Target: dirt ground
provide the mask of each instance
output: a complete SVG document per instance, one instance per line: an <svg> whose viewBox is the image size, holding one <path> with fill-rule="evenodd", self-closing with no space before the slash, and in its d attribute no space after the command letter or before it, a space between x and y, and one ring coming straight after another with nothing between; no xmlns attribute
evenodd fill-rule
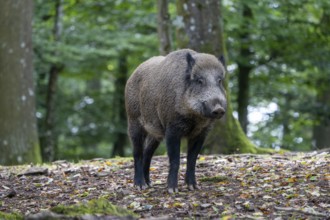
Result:
<svg viewBox="0 0 330 220"><path fill-rule="evenodd" d="M252 155L248 154L200 156L197 163L196 174L200 189L193 191L189 191L184 183L184 177L186 160L185 155L181 155L181 162L179 182L179 193L169 195L166 188L166 180L168 172L168 162L167 157L163 156L154 157L151 166L151 178L153 186L143 191L135 189L132 182L133 172L133 160L129 158L103 159L97 159L75 163L64 161L57 161L51 164L39 166L16 166L8 167L0 166L0 211L8 213L15 212L21 213L27 216L58 205L70 205L88 201L92 199L105 198L114 204L133 211L141 218L158 218L169 219L188 218L241 219L330 219L330 155L327 151L322 153L313 152L309 153L293 153L282 155Z"/></svg>

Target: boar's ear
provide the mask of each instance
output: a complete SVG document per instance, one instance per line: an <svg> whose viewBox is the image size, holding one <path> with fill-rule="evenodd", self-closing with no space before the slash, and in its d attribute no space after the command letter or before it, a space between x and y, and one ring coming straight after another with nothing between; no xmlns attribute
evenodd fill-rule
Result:
<svg viewBox="0 0 330 220"><path fill-rule="evenodd" d="M189 52L186 54L187 67L186 72L189 73L190 73L195 63L195 60Z"/></svg>
<svg viewBox="0 0 330 220"><path fill-rule="evenodd" d="M226 62L225 64L225 59L223 55L222 54L219 58L218 56L218 59L222 64L225 68Z"/></svg>

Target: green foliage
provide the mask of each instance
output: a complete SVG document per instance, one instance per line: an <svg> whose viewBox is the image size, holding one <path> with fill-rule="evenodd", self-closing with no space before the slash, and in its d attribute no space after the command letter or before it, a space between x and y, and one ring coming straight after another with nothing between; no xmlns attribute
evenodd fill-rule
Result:
<svg viewBox="0 0 330 220"><path fill-rule="evenodd" d="M131 73L143 60L158 54L156 2L152 1L130 0L83 1L71 0L63 2L62 33L59 42L55 41L53 34L55 10L55 2L38 0L35 3L34 29L35 75L37 86L37 113L40 137L48 134L43 128L48 77L50 66L55 64L62 67L56 92L55 131L57 138L56 158L77 160L94 157L109 157L117 133L126 133L126 122L117 116L122 109L116 104L118 97L124 97L116 90L116 79L123 76L118 67L119 58L123 55L128 59L128 72ZM311 150L313 138L313 127L329 118L330 107L316 98L327 90L330 80L330 26L330 2L326 0L298 1L273 0L257 1L244 1L232 0L223 2L224 31L228 53L230 78L229 86L233 109L236 110L237 78L237 62L243 62L252 66L249 111L259 110L275 104L277 109L263 114L263 119L250 125L248 136L260 147L256 151L263 151L262 147L279 147L292 150ZM175 2L170 0L169 11L171 16L173 40L175 38L175 29L180 25ZM243 4L247 5L252 10L252 17L248 18L242 16ZM240 56L240 49L244 45L252 53L248 56ZM123 140L126 155L132 154L128 142ZM239 145L241 140L232 140ZM164 148L157 151L163 154ZM178 43L173 41L174 48Z"/></svg>
<svg viewBox="0 0 330 220"><path fill-rule="evenodd" d="M329 32L325 31L324 24L329 30L329 21L325 24L324 20L330 12L330 3L326 1L267 1L255 1L243 2L252 10L252 18L247 18L236 14L242 14L242 1L230 1L225 4L225 32L228 36L227 43L231 60L231 70L234 74L233 80L230 84L233 100L236 100L237 89L236 62L240 60L253 66L251 77L250 97L250 110L264 108L271 104L277 104L277 109L264 115L263 119L259 122L250 126L248 134L257 145L265 147L280 147L292 150L311 150L313 138L313 127L318 122L330 117L328 113L329 107L323 103L318 102L316 97L319 92L330 83L329 59L330 55L330 37ZM251 55L247 57L241 57L238 52L243 42L248 46ZM242 33L249 33L245 37L246 43L238 40ZM242 24L248 22L249 25L242 29ZM234 108L238 107L234 103Z"/></svg>
<svg viewBox="0 0 330 220"><path fill-rule="evenodd" d="M55 64L63 67L58 80L58 86L56 91L55 130L58 148L56 158L79 159L95 157L109 157L112 143L116 132L126 132L126 122L115 120L117 113L114 96L124 96L115 90L115 79L123 73L118 72L118 61L120 54L125 53L128 58L128 69L130 73L141 62L151 56L157 54L157 40L154 3L150 2L134 1L63 1L62 33L59 42L55 42L52 33L54 24L55 2L46 2L38 0L36 4L34 23L34 41L36 78L38 83L38 107L39 131L41 136L48 135L43 128L48 75L50 66Z"/></svg>
<svg viewBox="0 0 330 220"><path fill-rule="evenodd" d="M1 212L0 210L0 219L13 220L22 220L24 219L22 215L17 213L9 213Z"/></svg>
<svg viewBox="0 0 330 220"><path fill-rule="evenodd" d="M59 214L63 214L69 216L78 216L86 214L99 214L115 216L122 217L128 216L137 217L137 215L133 213L133 212L123 208L115 206L105 199L97 199L93 200L90 200L88 203L84 204L80 204L67 206L63 205L59 205L50 209L52 211Z"/></svg>

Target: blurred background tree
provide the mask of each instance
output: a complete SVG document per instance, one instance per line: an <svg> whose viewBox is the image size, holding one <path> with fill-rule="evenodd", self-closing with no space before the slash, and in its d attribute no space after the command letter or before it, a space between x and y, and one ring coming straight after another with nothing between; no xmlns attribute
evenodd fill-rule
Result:
<svg viewBox="0 0 330 220"><path fill-rule="evenodd" d="M44 162L59 159L79 160L83 158L121 156L131 155L131 148L126 135L126 121L123 94L126 79L140 63L152 56L164 54L181 47L193 47L191 42L205 41L210 49L204 50L201 46L194 49L220 55L223 47L227 48L227 67L230 78L228 85L233 113L241 125L243 131L256 146L276 149L301 150L305 151L330 147L330 63L330 2L326 0L295 1L275 0L267 0L263 1L213 0L216 13L207 13L199 18L204 21L198 21L192 16L187 20L190 14L201 14L205 1L200 0L188 1L161 0L155 1L129 0L84 1L78 0L59 0L46 2L41 0L36 0L33 21L34 63L37 100L37 113L40 143ZM225 145L217 132L211 134L213 144L208 145L203 153L214 152L212 148ZM220 28L225 44L221 44L220 30L215 32L220 45L208 39L208 31ZM202 34L201 39L195 35L182 35L182 31ZM238 142L235 150L235 143L229 152L236 152L241 146ZM214 26L202 25L198 26L197 22L205 25L206 21ZM0 85L4 85L5 80L1 79ZM163 153L162 147L157 153ZM1 36L5 31L1 29ZM186 25L195 22L195 25ZM190 10L193 6L195 11Z"/></svg>
<svg viewBox="0 0 330 220"><path fill-rule="evenodd" d="M0 2L0 153L0 164L8 165L30 163L40 163L41 159L35 114L35 94L33 78L32 43L32 30L33 0L21 1L17 1L5 0Z"/></svg>

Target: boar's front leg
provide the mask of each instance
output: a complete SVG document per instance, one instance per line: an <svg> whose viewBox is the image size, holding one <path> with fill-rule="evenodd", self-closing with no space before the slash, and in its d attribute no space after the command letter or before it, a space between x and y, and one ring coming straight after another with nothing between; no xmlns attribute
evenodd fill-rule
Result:
<svg viewBox="0 0 330 220"><path fill-rule="evenodd" d="M143 154L144 144L146 136L146 132L145 131L138 121L139 120L129 120L128 123L128 131L133 147L134 167L134 185L140 189L145 189L146 187L143 170Z"/></svg>
<svg viewBox="0 0 330 220"><path fill-rule="evenodd" d="M198 189L198 188L195 176L195 170L196 162L198 155L200 152L205 139L206 134L204 133L203 133L198 136L194 138L189 138L188 141L188 146L187 163L186 172L185 181L187 185L189 190L191 190Z"/></svg>
<svg viewBox="0 0 330 220"><path fill-rule="evenodd" d="M170 128L166 130L165 138L166 142L167 151L170 165L168 177L167 183L168 181L168 192L171 193L178 192L178 174L180 163L180 141L181 137L182 136L178 135L178 130L176 129Z"/></svg>

